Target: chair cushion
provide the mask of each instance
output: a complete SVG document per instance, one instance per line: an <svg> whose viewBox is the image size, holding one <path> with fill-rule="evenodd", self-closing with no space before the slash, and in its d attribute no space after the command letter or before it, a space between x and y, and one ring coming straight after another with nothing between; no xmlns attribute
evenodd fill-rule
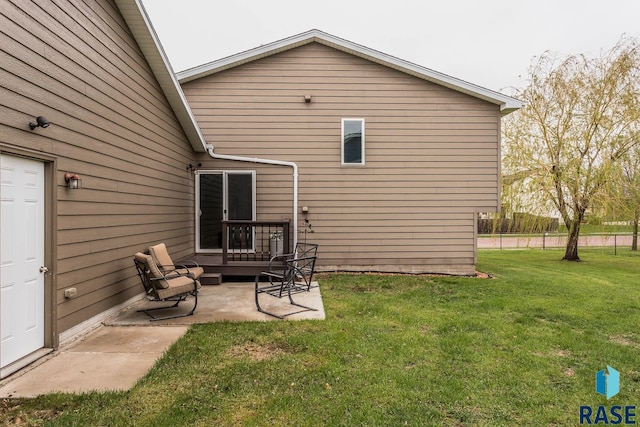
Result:
<svg viewBox="0 0 640 427"><path fill-rule="evenodd" d="M189 268L176 268L178 269L174 270L183 275L188 275L193 278L195 279L199 279L202 274L204 274L204 268L202 267L196 267L186 266ZM187 272L188 269L188 274Z"/></svg>
<svg viewBox="0 0 640 427"><path fill-rule="evenodd" d="M201 287L199 281L192 279L189 277L181 276L166 281L168 284L168 288L162 289L158 289L158 295L161 299L165 299L174 296L178 295L192 292Z"/></svg>
<svg viewBox="0 0 640 427"><path fill-rule="evenodd" d="M152 257L159 267L163 270L175 270L175 265L169 254L165 244L161 243L149 247L149 252Z"/></svg>
<svg viewBox="0 0 640 427"><path fill-rule="evenodd" d="M151 256L138 252L135 256L136 259L140 261L145 263L149 272L149 275L152 280L151 281L154 287L162 289L166 289L170 286L164 278L164 276L156 264ZM160 279L162 280L155 280Z"/></svg>
<svg viewBox="0 0 640 427"><path fill-rule="evenodd" d="M148 255L145 254L140 252L137 252L134 256L135 260L142 263L147 263L147 259Z"/></svg>

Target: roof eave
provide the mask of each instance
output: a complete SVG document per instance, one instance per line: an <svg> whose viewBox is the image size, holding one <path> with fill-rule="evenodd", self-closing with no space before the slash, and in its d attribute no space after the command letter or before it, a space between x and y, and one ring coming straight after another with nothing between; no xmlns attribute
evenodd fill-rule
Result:
<svg viewBox="0 0 640 427"><path fill-rule="evenodd" d="M190 108L185 96L149 18L141 0L115 0L118 7L148 63L187 137L195 152L206 152L205 139Z"/></svg>
<svg viewBox="0 0 640 427"><path fill-rule="evenodd" d="M315 29L310 31L271 43L215 61L177 73L178 80L181 84L232 68L313 42L317 42L345 52L417 77L449 88L500 106L500 111L503 116L522 107L522 103L518 100L508 96L415 64Z"/></svg>

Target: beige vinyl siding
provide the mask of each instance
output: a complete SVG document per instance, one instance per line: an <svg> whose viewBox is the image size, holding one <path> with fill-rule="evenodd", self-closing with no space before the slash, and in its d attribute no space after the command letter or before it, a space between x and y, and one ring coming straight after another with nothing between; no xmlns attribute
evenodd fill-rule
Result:
<svg viewBox="0 0 640 427"><path fill-rule="evenodd" d="M317 43L312 43L186 83L183 88L206 138L219 153L294 161L300 168L300 207L309 206L309 220L315 233L306 237L321 245L319 267L325 269L473 273L475 258L475 212L497 210L499 203L499 107L489 103ZM258 218L289 216L291 192L280 187L292 181L286 168L245 166L258 171ZM365 166L341 167L341 118L365 118L366 148ZM203 167L226 168L231 162L212 161L201 155ZM312 95L311 103L304 103L304 95Z"/></svg>
<svg viewBox="0 0 640 427"><path fill-rule="evenodd" d="M0 142L5 150L21 148L56 157L57 209L57 257L53 272L55 276L58 332L63 331L139 293L143 290L133 268L132 255L152 243L165 240L175 257L188 256L194 249L193 178L185 166L194 161L192 149L143 56L114 3L106 0L57 0L37 3L9 0L0 9ZM82 180L82 189L71 191L65 187L64 172L77 172ZM53 123L48 128L31 131L27 125L38 115L45 115ZM78 297L67 301L62 292L71 286L78 289Z"/></svg>

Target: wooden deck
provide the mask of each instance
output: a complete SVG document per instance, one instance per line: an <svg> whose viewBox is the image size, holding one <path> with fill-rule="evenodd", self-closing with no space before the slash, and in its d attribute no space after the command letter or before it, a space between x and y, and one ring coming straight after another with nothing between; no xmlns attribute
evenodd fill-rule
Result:
<svg viewBox="0 0 640 427"><path fill-rule="evenodd" d="M253 279L260 272L268 269L269 261L228 261L225 265L222 254L198 254L190 258L204 268L205 272L201 279L202 285L219 284L221 280L220 276L234 278L249 278Z"/></svg>
<svg viewBox="0 0 640 427"><path fill-rule="evenodd" d="M264 221L231 220L222 222L221 253L200 253L191 258L204 268L205 272L201 279L201 284L218 284L222 281L222 277L244 279L253 278L262 271L268 270L270 258L275 254L281 255L289 252L290 237L289 230L289 221Z"/></svg>

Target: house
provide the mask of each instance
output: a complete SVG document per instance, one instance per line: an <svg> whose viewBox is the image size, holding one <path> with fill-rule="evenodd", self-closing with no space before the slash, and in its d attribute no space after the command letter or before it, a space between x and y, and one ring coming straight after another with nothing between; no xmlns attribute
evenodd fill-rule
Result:
<svg viewBox="0 0 640 427"><path fill-rule="evenodd" d="M313 31L180 74L182 88L163 51L140 0L62 0L35 2L6 0L0 9L0 277L0 377L6 377L144 295L131 258L135 252L164 241L175 259L197 255L206 260L222 256L222 269L240 263L234 257L267 256L286 250L305 237L321 244L321 269L473 273L475 258L475 212L498 208L500 116L520 106L518 101L320 32Z"/></svg>
<svg viewBox="0 0 640 427"><path fill-rule="evenodd" d="M65 0L33 2L6 0L0 8L0 78L1 248L0 252L2 284L0 296L1 376L6 376L48 352L79 331L141 295L141 286L132 263L133 253L164 240L177 258L194 254L194 177L187 166L195 162L195 151L204 151L202 136L139 0ZM79 176L81 188L71 189L65 177Z"/></svg>
<svg viewBox="0 0 640 427"><path fill-rule="evenodd" d="M501 117L521 107L520 101L314 29L310 31L178 73L178 79L209 146L208 153L197 153L196 187L205 190L196 192L196 250L201 253L218 250L222 239L210 240L209 209L222 213L223 219L272 220L292 219L297 239L309 239L321 246L317 267L324 270L462 274L475 275L477 214L500 209L500 141ZM202 193L208 201L215 192L219 201L214 208L199 199Z"/></svg>

